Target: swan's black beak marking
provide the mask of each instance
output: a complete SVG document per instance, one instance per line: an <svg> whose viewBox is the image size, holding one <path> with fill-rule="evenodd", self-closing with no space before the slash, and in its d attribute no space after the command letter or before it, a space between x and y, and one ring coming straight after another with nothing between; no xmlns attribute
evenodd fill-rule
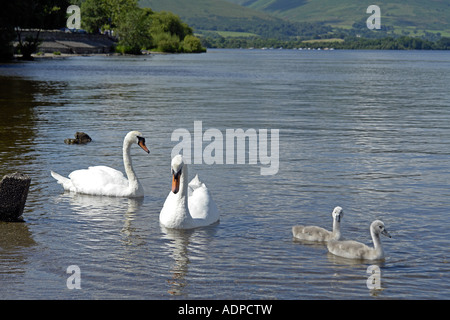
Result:
<svg viewBox="0 0 450 320"><path fill-rule="evenodd" d="M178 193L179 189L180 183L181 170L175 173L172 169L172 177L173 175L172 184L172 191L174 194Z"/></svg>
<svg viewBox="0 0 450 320"><path fill-rule="evenodd" d="M149 154L150 152L150 151L145 144L145 138L137 136L138 140L138 144L143 150Z"/></svg>

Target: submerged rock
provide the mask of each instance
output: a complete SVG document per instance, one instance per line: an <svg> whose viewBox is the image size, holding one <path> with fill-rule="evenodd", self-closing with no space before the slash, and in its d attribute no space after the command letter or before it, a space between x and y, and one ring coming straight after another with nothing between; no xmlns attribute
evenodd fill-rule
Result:
<svg viewBox="0 0 450 320"><path fill-rule="evenodd" d="M71 139L69 138L64 140L65 143L68 144L85 144L92 141L91 137L87 134L83 132L76 132L75 135L75 139Z"/></svg>
<svg viewBox="0 0 450 320"><path fill-rule="evenodd" d="M5 175L0 182L0 221L23 221L22 216L26 201L31 180L31 178L27 175L19 173L12 173L14 174Z"/></svg>

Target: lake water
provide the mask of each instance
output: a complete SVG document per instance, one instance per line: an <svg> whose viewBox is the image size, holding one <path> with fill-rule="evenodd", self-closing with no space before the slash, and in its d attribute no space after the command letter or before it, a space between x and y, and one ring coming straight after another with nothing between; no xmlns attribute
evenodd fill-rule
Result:
<svg viewBox="0 0 450 320"><path fill-rule="evenodd" d="M0 223L0 299L449 299L450 191L450 52L400 51L210 50L204 54L193 55L109 56L75 57L0 64L0 174L20 172L30 175L32 181L24 214L25 223ZM203 130L216 129L225 135L227 129L279 129L279 171L273 175L261 175L262 164L192 164L189 168L190 179L197 173L209 188L221 214L220 224L188 231L171 231L160 226L159 213L171 186L170 153L178 141L171 141L172 132L183 127L194 136L194 121L201 121ZM145 136L150 156L136 146L132 148L133 164L147 194L142 200L134 200L66 194L50 175L50 169L66 176L72 171L94 165L107 165L123 171L122 138L131 130L140 130ZM374 219L382 219L393 238L382 238L386 258L384 262L354 261L335 257L322 245L307 244L292 240L291 227L297 223L331 228L331 211L338 205L344 208L343 237L371 244L368 227ZM369 290L367 268L373 264L380 268L381 290ZM77 131L87 132L94 141L86 145L68 145L63 142ZM81 289L69 289L67 268L73 264L80 268Z"/></svg>

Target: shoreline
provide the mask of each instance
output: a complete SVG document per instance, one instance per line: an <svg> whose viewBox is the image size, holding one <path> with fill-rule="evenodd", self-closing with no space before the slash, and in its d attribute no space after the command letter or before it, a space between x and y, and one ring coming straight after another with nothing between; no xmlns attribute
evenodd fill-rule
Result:
<svg viewBox="0 0 450 320"><path fill-rule="evenodd" d="M32 60L21 59L22 56L19 54L14 54L14 58L10 61L30 61L42 59L63 59L71 57L82 57L105 56L105 57L112 56L137 57L142 56L161 55L192 54L194 53L177 53L154 51L150 51L144 50L140 55L130 54L125 54L116 52L100 53L65 53L45 52L33 53L31 56ZM303 51L307 52L322 51L387 51L446 51L444 50L432 49L428 50L412 49L366 49L335 49L323 50L317 49L303 50L294 48L292 49L284 48L281 50L290 51ZM211 50L246 50L250 51L254 50L269 51L268 49L262 48L207 48L207 51L201 53L205 53ZM275 50L269 50L272 51L277 51L281 49L277 49Z"/></svg>
<svg viewBox="0 0 450 320"><path fill-rule="evenodd" d="M24 40L27 37L34 37L39 31L39 39L40 43L37 50L40 55L47 54L52 54L56 52L63 54L103 54L114 53L114 46L116 45L117 41L106 35L97 34L77 33L65 32L58 30L42 30L38 31L33 29L28 29L21 32L21 36ZM15 45L16 47L18 39L16 39L14 47Z"/></svg>
<svg viewBox="0 0 450 320"><path fill-rule="evenodd" d="M173 53L157 52L149 51L147 52L143 52L141 55L125 54L115 52L107 53L56 53L58 54L48 52L34 53L30 56L34 59L32 60L47 59L62 59L72 57L84 57L103 56L107 57L108 56L128 56L132 57L147 56L156 54L158 55L162 55L175 54ZM14 58L13 61L31 61L22 59L20 54L14 54Z"/></svg>
<svg viewBox="0 0 450 320"><path fill-rule="evenodd" d="M37 32L39 32L39 39L40 43L38 47L37 52L31 55L32 59L43 59L41 58L54 59L78 56L111 56L116 55L135 56L131 54L124 54L116 52L117 39L111 37L107 35L100 34L78 33L74 33L57 30L44 30L29 29L21 31L21 37L26 38L27 36L34 37ZM160 54L172 54L174 53L146 50L142 50L141 55ZM21 60L21 54L14 54L14 60ZM18 42L17 38L13 45L17 47Z"/></svg>

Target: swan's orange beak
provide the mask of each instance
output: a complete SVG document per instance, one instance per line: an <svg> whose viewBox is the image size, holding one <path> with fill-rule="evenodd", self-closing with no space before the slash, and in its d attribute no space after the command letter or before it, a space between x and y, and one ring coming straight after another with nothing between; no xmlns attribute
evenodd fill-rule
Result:
<svg viewBox="0 0 450 320"><path fill-rule="evenodd" d="M146 145L145 144L145 139L141 137L139 137L138 145L146 152L149 154L150 152Z"/></svg>
<svg viewBox="0 0 450 320"><path fill-rule="evenodd" d="M176 172L178 173L173 173L172 186L172 191L174 194L178 193L180 184L180 181L181 171Z"/></svg>

